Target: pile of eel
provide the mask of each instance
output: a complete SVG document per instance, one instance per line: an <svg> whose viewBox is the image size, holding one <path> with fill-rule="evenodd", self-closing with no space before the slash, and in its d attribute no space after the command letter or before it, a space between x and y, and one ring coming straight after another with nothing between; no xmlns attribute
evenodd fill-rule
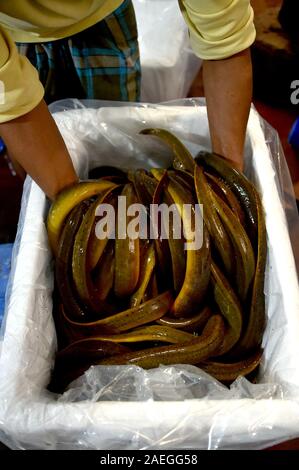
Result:
<svg viewBox="0 0 299 470"><path fill-rule="evenodd" d="M48 237L55 261L55 302L54 315L58 338L58 349L50 389L59 393L92 365L135 365L149 370L160 365L187 364L195 365L224 383L230 383L239 376L252 376L257 370L262 354L261 346L265 323L264 278L267 246L264 214L259 193L253 184L224 158L214 153L200 152L195 159L177 137L164 129L145 129L141 133L162 139L173 151L173 162L171 168L140 169L127 171L104 166L91 171L89 180L83 181L62 191L50 207L47 222ZM118 233L98 238L97 228L105 216L97 210L103 204L113 208L118 222L126 227L133 223L134 216L120 206L120 200L125 198L127 207L141 203L148 226L142 236L131 238L126 233L121 238ZM199 206L201 210L201 242L196 249L187 249L194 231ZM174 215L166 220L164 212L158 217L152 217L151 206L162 204L174 207ZM168 237L161 237L162 229L168 226ZM177 216L181 221L179 237L176 228Z"/></svg>

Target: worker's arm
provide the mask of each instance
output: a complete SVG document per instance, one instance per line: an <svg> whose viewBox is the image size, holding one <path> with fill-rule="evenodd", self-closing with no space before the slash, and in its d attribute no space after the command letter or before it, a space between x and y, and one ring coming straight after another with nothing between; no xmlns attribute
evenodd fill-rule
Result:
<svg viewBox="0 0 299 470"><path fill-rule="evenodd" d="M0 133L7 147L10 157L18 163L37 183L51 199L55 198L59 191L65 187L74 183L78 180L71 160L64 142L52 117L49 112L45 102L41 101L33 110L20 117L4 123L0 124Z"/></svg>
<svg viewBox="0 0 299 470"><path fill-rule="evenodd" d="M19 55L15 45L6 31L0 29L0 135L6 144L10 157L15 161L37 182L50 198L54 198L61 189L77 181L76 175L69 155L63 140L43 100L44 91L36 70L25 57Z"/></svg>
<svg viewBox="0 0 299 470"><path fill-rule="evenodd" d="M238 166L242 167L244 141L252 93L252 72L249 48L255 38L255 30L253 22L253 11L250 5L250 0L179 0L182 12L189 28L191 45L195 53L203 59L203 68L204 86L207 103L210 130L213 150L236 162Z"/></svg>
<svg viewBox="0 0 299 470"><path fill-rule="evenodd" d="M203 63L203 73L204 87L207 104L209 122L212 146L214 152L221 154L234 161L238 168L242 170L245 136L252 95L252 71L250 53L249 49L245 50L229 58L220 60L205 60Z"/></svg>

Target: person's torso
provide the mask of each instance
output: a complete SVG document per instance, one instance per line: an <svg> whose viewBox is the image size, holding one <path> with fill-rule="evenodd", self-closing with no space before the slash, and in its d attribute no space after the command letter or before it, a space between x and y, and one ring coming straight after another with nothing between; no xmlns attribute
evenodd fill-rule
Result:
<svg viewBox="0 0 299 470"><path fill-rule="evenodd" d="M8 0L0 0L0 26L8 30L16 42L38 42L55 40L75 34L93 25L104 18L111 13L123 3L123 0Z"/></svg>

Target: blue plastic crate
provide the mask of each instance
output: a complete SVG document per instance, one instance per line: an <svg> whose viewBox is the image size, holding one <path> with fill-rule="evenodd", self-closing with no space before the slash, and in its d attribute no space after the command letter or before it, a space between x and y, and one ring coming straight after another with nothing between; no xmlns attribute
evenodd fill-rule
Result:
<svg viewBox="0 0 299 470"><path fill-rule="evenodd" d="M3 142L2 138L0 138L0 153L4 151L6 148L4 141Z"/></svg>
<svg viewBox="0 0 299 470"><path fill-rule="evenodd" d="M296 148L294 149L299 149L299 118L297 118L292 127L288 137L288 141L292 147Z"/></svg>
<svg viewBox="0 0 299 470"><path fill-rule="evenodd" d="M9 275L11 266L11 259L13 244L0 244L0 326L2 321L4 313L5 303L5 294Z"/></svg>

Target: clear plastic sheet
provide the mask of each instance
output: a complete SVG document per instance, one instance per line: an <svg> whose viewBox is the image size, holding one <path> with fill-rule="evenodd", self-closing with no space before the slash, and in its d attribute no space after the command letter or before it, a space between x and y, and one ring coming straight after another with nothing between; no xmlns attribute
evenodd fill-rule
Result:
<svg viewBox="0 0 299 470"><path fill-rule="evenodd" d="M252 384L243 377L240 377L228 388L206 373L191 365L162 366L148 371L136 366L115 366L105 367L93 366L82 376L73 382L69 388L58 400L65 403L89 400L94 402L101 401L144 401L148 400L165 401L171 401L206 398L217 400L227 400L241 398L251 398L258 399L265 398L283 397L283 390L278 384Z"/></svg>
<svg viewBox="0 0 299 470"><path fill-rule="evenodd" d="M261 193L266 215L268 243L268 256L265 287L267 324L263 342L264 352L257 385L239 377L229 389L195 366L178 365L145 371L133 366L92 367L60 396L49 393L46 389L54 362L56 342L52 313L53 272L45 225L48 204L44 195L38 187L28 179L25 185L17 239L14 250L12 274L7 295L6 320L2 328L3 344L0 360L0 439L12 448L23 449L237 449L253 449L262 448L299 435L299 289L282 196L290 183L287 167L276 135L261 119L253 108L249 120L245 155L247 175L254 180ZM80 176L84 179L91 168L101 164L108 164L126 168L169 164L171 157L169 151L153 139L138 135L138 131L145 127L155 126L164 127L176 133L194 154L202 148L210 149L206 108L203 100L189 99L163 105L135 104L69 100L56 103L51 108ZM298 223L298 216L292 199L293 208L292 219Z"/></svg>
<svg viewBox="0 0 299 470"><path fill-rule="evenodd" d="M277 131L266 122L261 119L261 124L264 134L266 143L270 152L273 157L273 163L275 167L277 186L282 204L284 208L288 225L290 238L297 266L297 274L299 271L299 225L298 208L288 167L285 158L281 142Z"/></svg>
<svg viewBox="0 0 299 470"><path fill-rule="evenodd" d="M189 44L188 29L179 8L178 0L133 0L137 23L142 72L141 89L141 101L156 103L186 97L193 81L201 65L201 61L192 51Z"/></svg>

